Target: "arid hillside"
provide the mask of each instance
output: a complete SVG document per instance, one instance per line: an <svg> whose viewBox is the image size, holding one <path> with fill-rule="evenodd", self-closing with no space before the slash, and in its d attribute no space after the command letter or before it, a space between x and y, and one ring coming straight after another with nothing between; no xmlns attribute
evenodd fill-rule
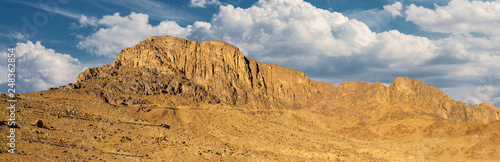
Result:
<svg viewBox="0 0 500 162"><path fill-rule="evenodd" d="M299 71L246 58L238 48L221 41L198 42L169 36L151 37L132 47L123 49L112 64L86 70L79 75L75 83L45 91L19 95L17 99L16 155L9 154L7 145L1 146L0 161L7 161L174 161L292 161L463 161L478 160L491 161L500 160L500 110L489 103L471 105L454 100L439 89L406 77L397 77L389 87L380 83L354 82L343 82L338 87L324 82L315 82ZM6 142L10 129L6 122L0 123L0 138ZM8 96L2 93L0 103L8 105ZM9 116L9 111L2 111L2 116Z"/></svg>

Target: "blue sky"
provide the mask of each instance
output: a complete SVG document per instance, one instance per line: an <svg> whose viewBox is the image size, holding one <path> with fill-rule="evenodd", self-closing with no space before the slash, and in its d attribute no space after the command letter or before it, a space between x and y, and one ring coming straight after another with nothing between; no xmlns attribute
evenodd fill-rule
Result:
<svg viewBox="0 0 500 162"><path fill-rule="evenodd" d="M0 48L2 60L6 58L6 52L9 47L15 47L18 55L18 92L33 92L74 82L77 76L83 69L111 63L121 49L132 46L150 36L157 35L169 35L201 41L208 40L223 40L238 47L249 57L264 62L277 64L303 71L314 80L327 82L337 85L342 82L357 80L371 82L379 81L387 85L396 77L403 76L414 78L441 89L455 99L475 105L485 100L500 108L500 1L438 0L385 0L373 1L351 0L265 0L258 1L236 0L171 0L167 1L151 0L140 1L124 0L111 1L99 0L78 1L72 0L22 1L6 0L0 2ZM7 78L6 62L0 64L0 84L5 85ZM1 92L7 92L5 87Z"/></svg>

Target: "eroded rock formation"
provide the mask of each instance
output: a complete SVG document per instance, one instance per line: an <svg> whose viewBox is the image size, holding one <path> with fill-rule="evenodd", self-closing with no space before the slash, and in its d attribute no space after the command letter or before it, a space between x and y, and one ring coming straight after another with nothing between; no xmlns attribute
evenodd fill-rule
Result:
<svg viewBox="0 0 500 162"><path fill-rule="evenodd" d="M295 109L313 107L321 107L322 111L329 111L338 107L361 110L378 104L381 110L402 108L437 118L453 121L464 121L486 123L499 120L498 110L486 104L472 106L452 99L442 91L434 87L426 85L418 80L405 77L399 77L388 87L378 83L371 84L364 82L348 82L342 83L337 87L324 83L315 82L310 79L302 72L276 65L259 62L253 59L247 59L238 48L222 41L206 41L199 43L195 41L168 36L155 36L147 39L132 47L122 50L112 64L88 69L79 75L75 84L79 87L97 87L103 90L104 97L112 103L117 104L134 100L134 95L151 95L163 93L192 97L194 102L206 101L210 103L217 103L221 102L239 107L263 109Z"/></svg>

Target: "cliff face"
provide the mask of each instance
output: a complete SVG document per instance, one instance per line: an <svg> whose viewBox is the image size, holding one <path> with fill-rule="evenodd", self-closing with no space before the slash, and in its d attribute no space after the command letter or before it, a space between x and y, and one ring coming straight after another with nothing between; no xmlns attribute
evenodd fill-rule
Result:
<svg viewBox="0 0 500 162"><path fill-rule="evenodd" d="M178 76L182 76L196 84L203 86L205 90L218 98L222 101L237 106L247 105L252 107L261 108L291 109L304 107L314 99L319 97L318 89L315 82L311 80L303 73L292 69L270 64L261 63L254 60L245 58L243 54L238 48L221 41L207 41L199 43L195 41L167 36L163 37L151 37L133 47L122 50L116 59L109 68L114 69L125 69L132 68L139 69L143 68L150 69L165 74ZM84 81L96 74L91 73L83 73L78 78L77 83Z"/></svg>
<svg viewBox="0 0 500 162"><path fill-rule="evenodd" d="M351 109L353 112L358 111L363 114L361 110L375 106L381 111L390 112L397 108L407 111L415 111L436 118L453 121L464 121L486 123L499 120L498 110L487 104L473 106L453 100L440 90L434 87L425 85L417 80L398 76L388 88L380 83L370 84L363 82L344 82L337 87L328 84L315 82L310 79L302 72L272 64L268 64L245 58L242 52L238 48L221 41L206 41L199 43L195 41L167 36L151 37L132 47L123 49L111 65L88 69L78 76L76 88L91 87L90 82L100 82L99 87L108 87L107 96L120 96L113 99L115 104L129 101L131 97L122 95L138 91L145 95L151 95L164 93L191 97L195 102L206 101L210 103L224 103L239 107L245 107L263 109L281 109L316 108L316 111L324 113L339 108ZM118 78L130 78L120 81L102 81L114 76Z"/></svg>

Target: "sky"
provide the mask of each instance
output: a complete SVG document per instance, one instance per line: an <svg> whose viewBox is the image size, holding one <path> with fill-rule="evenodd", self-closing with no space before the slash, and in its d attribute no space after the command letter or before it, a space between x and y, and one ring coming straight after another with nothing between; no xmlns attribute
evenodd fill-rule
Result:
<svg viewBox="0 0 500 162"><path fill-rule="evenodd" d="M263 62L276 64L302 71L315 81L323 81L336 85L345 81L366 81L372 83L378 81L389 86L396 77L403 76L417 79L427 84L441 89L454 99L471 104L478 104L484 101L500 107L500 1L476 0L379 0L375 1L355 0L154 0L135 1L131 0L89 0L85 1L69 0L22 1L14 0L2 0L0 4L0 61L0 82L0 92L7 93L7 48L16 48L16 92L23 93L39 91L76 82L77 75L87 68L110 64L123 48L131 47L150 36L168 35L200 41L209 40L221 40L239 47L247 57Z"/></svg>

